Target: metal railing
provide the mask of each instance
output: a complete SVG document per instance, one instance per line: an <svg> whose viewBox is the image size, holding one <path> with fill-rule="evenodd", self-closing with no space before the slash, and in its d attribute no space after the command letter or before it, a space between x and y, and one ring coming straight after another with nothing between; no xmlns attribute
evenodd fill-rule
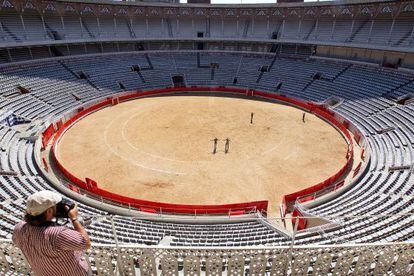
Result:
<svg viewBox="0 0 414 276"><path fill-rule="evenodd" d="M414 243L383 243L378 244L307 246L251 247L167 247L159 246L155 247L136 245L111 245L93 244L91 249L85 253L90 268L94 275L160 275L198 275L202 273L208 275L331 275L393 275L413 275ZM30 266L20 251L8 240L0 240L0 271L1 275L13 273L22 275L31 273Z"/></svg>

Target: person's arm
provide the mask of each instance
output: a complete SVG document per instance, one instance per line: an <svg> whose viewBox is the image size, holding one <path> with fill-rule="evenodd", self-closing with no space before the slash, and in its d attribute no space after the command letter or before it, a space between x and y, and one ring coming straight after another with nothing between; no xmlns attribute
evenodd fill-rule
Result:
<svg viewBox="0 0 414 276"><path fill-rule="evenodd" d="M86 242L86 249L89 249L91 245L90 239L82 224L78 221L78 208L76 202L75 205L70 211L69 209L68 216L69 218L72 222L74 229L81 234L84 238Z"/></svg>
<svg viewBox="0 0 414 276"><path fill-rule="evenodd" d="M21 229L23 222L19 222L21 223L18 223L15 227L13 231L12 237L12 241L15 246L20 247L20 235Z"/></svg>

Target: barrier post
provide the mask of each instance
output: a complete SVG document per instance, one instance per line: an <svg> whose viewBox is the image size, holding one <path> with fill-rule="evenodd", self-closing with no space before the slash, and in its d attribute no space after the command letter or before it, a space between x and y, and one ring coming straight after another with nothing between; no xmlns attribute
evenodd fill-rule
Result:
<svg viewBox="0 0 414 276"><path fill-rule="evenodd" d="M116 231L114 222L113 215L111 215L110 218L111 222L111 226L115 243L115 244L117 255L116 257L117 261L118 264L120 263L119 260L120 253L118 240ZM122 267L120 267L119 270L122 270ZM122 271L119 272L122 274ZM117 268L118 266L117 264Z"/></svg>
<svg viewBox="0 0 414 276"><path fill-rule="evenodd" d="M119 249L118 239L117 236L115 226L113 216L112 214L110 217L112 230L114 238L115 244L118 251Z"/></svg>
<svg viewBox="0 0 414 276"><path fill-rule="evenodd" d="M294 225L292 236L292 241L289 250L289 259L288 263L290 267L291 272L292 271L293 265L292 263L293 259L293 249L295 241L295 238L297 230L299 223L299 217L297 217L296 222ZM291 217L291 224L293 224L293 217Z"/></svg>
<svg viewBox="0 0 414 276"><path fill-rule="evenodd" d="M44 167L47 173L48 171L49 173L49 168L46 160L43 156L42 160Z"/></svg>

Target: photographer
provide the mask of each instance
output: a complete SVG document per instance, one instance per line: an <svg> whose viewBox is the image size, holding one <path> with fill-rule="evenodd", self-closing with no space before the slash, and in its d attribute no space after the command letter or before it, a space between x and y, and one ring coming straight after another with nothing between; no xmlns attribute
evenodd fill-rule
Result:
<svg viewBox="0 0 414 276"><path fill-rule="evenodd" d="M40 191L28 197L27 201L26 210L25 221L19 223L15 226L12 239L14 244L20 248L30 265L35 275L57 275L61 276L74 275L90 275L89 267L85 259L84 251L90 248L90 240L88 235L81 224L78 220L78 210L77 205L67 200L63 199L61 195L50 191ZM66 217L71 220L74 229L60 225L52 220L57 217Z"/></svg>

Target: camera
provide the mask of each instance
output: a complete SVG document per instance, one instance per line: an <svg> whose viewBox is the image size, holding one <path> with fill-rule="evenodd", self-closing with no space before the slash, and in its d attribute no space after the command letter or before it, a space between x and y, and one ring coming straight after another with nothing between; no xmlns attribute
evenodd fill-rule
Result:
<svg viewBox="0 0 414 276"><path fill-rule="evenodd" d="M62 200L56 204L56 217L59 218L68 218L68 212L72 209L74 208L75 204L74 202L68 199L64 198L62 198ZM66 208L67 207L69 208Z"/></svg>

